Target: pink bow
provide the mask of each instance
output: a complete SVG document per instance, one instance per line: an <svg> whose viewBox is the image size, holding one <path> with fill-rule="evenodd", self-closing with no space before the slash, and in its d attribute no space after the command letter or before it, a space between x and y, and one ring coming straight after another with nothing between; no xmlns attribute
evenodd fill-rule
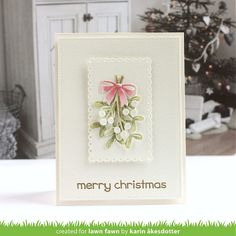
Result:
<svg viewBox="0 0 236 236"><path fill-rule="evenodd" d="M112 101L113 101L117 93L119 98L121 106L122 107L128 104L128 97L130 96L134 96L136 92L136 88L135 85L131 84L122 84L110 81L102 81L101 85L101 89L102 91L107 93L106 98L106 99L109 105Z"/></svg>

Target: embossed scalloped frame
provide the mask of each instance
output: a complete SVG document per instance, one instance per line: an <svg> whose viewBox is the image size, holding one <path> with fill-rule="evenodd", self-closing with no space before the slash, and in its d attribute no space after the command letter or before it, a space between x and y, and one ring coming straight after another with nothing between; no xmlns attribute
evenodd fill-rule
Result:
<svg viewBox="0 0 236 236"><path fill-rule="evenodd" d="M152 145L153 141L152 136L152 59L148 57L93 57L88 60L87 64L88 68L88 158L91 163L98 162L138 162L153 161L153 154ZM146 89L149 93L145 102L147 109L145 114L141 114L145 116L143 117L148 117L148 122L145 123L145 129L147 133L145 138L147 141L147 147L145 155L138 153L132 155L132 150L126 150L127 155L125 156L117 150L117 152L113 152L104 148L104 153L98 153L94 150L94 145L92 139L92 135L94 135L95 130L91 129L90 125L93 121L93 118L91 114L94 109L92 105L94 101L91 100L93 81L97 71L93 71L93 63L137 63L143 65L146 71L147 88ZM106 156L106 152L111 152L111 154L107 155ZM94 151L97 155L91 155ZM142 145L142 140L141 142L137 145ZM137 88L140 90L141 88ZM121 146L118 148L122 148ZM134 81L131 82L135 83Z"/></svg>

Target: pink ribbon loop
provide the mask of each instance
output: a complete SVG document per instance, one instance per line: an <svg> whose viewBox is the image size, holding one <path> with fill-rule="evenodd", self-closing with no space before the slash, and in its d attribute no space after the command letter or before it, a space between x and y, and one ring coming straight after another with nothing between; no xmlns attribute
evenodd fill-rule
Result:
<svg viewBox="0 0 236 236"><path fill-rule="evenodd" d="M107 93L106 96L106 101L108 102L109 106L113 100L114 100L116 95L118 95L120 101L121 107L128 104L128 97L133 96L135 95L136 91L136 86L132 84L128 83L126 84L122 84L107 80L101 82L101 91Z"/></svg>

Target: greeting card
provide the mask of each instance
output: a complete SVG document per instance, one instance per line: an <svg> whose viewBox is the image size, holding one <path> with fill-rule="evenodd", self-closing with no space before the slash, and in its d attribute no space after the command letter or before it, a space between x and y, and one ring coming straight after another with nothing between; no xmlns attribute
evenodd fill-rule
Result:
<svg viewBox="0 0 236 236"><path fill-rule="evenodd" d="M183 201L184 183L184 153L185 149L184 124L184 102L183 49L183 34L162 34L60 34L57 38L58 74L57 89L57 204L137 204L174 203Z"/></svg>

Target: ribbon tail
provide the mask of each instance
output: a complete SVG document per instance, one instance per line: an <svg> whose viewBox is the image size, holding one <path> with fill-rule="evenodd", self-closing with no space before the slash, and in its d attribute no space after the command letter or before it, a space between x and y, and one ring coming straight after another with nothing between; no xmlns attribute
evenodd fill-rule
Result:
<svg viewBox="0 0 236 236"><path fill-rule="evenodd" d="M113 89L109 89L111 90L107 93L106 98L107 101L109 105L110 105L113 100L114 100L117 90L117 88L115 87L111 88Z"/></svg>
<svg viewBox="0 0 236 236"><path fill-rule="evenodd" d="M120 104L122 108L123 106L128 104L128 102L127 97L125 92L122 88L118 90L119 100L120 98Z"/></svg>

